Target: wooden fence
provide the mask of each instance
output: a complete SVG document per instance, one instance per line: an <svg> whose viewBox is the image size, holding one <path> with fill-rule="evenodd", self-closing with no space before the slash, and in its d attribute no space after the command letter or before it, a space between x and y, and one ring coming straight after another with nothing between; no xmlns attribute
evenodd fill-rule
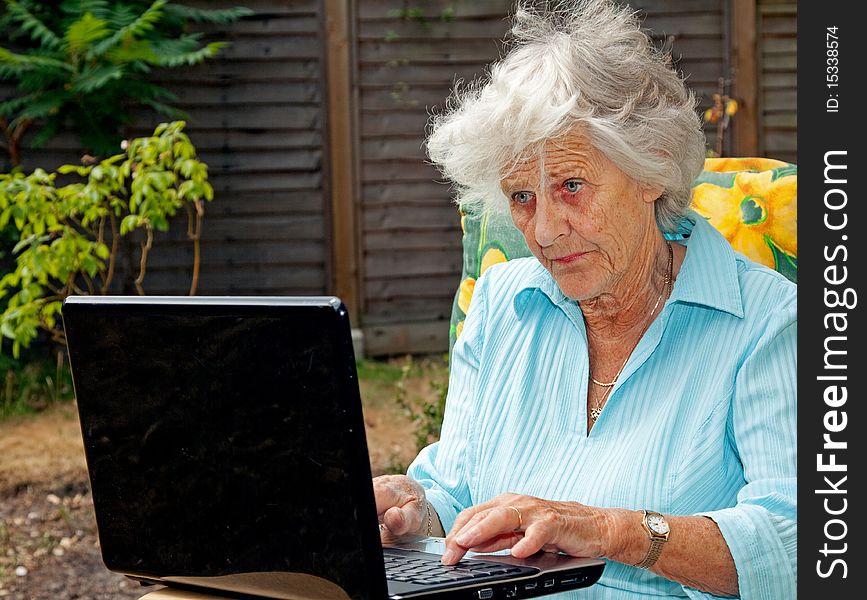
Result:
<svg viewBox="0 0 867 600"><path fill-rule="evenodd" d="M180 106L190 114L188 132L208 165L216 193L204 220L200 295L339 294L350 306L354 323L362 328L368 354L441 351L447 349L448 319L461 268L460 228L448 187L425 161L422 145L429 113L443 103L456 79L471 79L484 73L484 66L499 56L510 0L213 0L195 0L194 4L216 8L244 4L255 14L209 35L232 42L217 60L189 69L165 71L159 79L180 96ZM669 44L675 63L697 94L702 109L710 105L719 79L742 75L736 89L753 90L735 121L738 132L726 149L735 154L742 148L788 160L795 160L794 3L750 0L636 0L633 4L644 13L644 25L659 44ZM189 286L192 252L181 222L168 235L157 238L144 288L150 293L182 294ZM82 153L73 137L64 133L43 150L27 152L26 168L74 162ZM141 113L132 134L145 133L162 119L151 113ZM712 148L715 132L707 131Z"/></svg>

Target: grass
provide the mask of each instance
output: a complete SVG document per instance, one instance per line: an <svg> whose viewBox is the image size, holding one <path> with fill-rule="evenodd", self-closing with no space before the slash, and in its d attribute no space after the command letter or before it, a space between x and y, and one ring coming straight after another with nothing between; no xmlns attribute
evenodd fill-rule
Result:
<svg viewBox="0 0 867 600"><path fill-rule="evenodd" d="M408 463L420 448L439 438L444 402L448 379L448 364L446 355L428 355L424 356L407 356L382 360L359 360L356 366L359 377L360 390L368 427L374 428L369 431L368 441L374 474L389 474L404 473Z"/></svg>
<svg viewBox="0 0 867 600"><path fill-rule="evenodd" d="M7 354L0 353L0 420L14 416L37 413L56 403L73 399L73 387L68 365L63 354L58 354L56 362L41 354L34 354L22 360L14 360ZM431 385L436 391L447 381L448 373L447 363L444 357L434 355L422 357L405 357L386 360L360 359L356 365L363 400L366 406L404 411L408 409L406 399L414 400L416 395L424 395Z"/></svg>
<svg viewBox="0 0 867 600"><path fill-rule="evenodd" d="M404 393L403 388L409 385L418 387L421 383L447 381L448 374L447 361L438 355L417 357L407 356L383 360L361 359L356 362L356 369L358 374L361 394L365 406L381 408L392 407L396 410L401 410L400 396Z"/></svg>
<svg viewBox="0 0 867 600"><path fill-rule="evenodd" d="M400 363L395 361L385 361L366 359L361 359L356 361L356 368L359 379L374 384L387 386L396 384L402 377L402 367Z"/></svg>
<svg viewBox="0 0 867 600"><path fill-rule="evenodd" d="M63 354L58 353L55 360L42 356L33 356L25 362L12 359L7 354L0 354L0 420L14 416L36 413L58 402L71 400L73 396L71 376Z"/></svg>

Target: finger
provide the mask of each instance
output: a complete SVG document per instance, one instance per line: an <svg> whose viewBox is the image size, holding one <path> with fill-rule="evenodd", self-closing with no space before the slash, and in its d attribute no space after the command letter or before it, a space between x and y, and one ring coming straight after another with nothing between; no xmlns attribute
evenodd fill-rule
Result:
<svg viewBox="0 0 867 600"><path fill-rule="evenodd" d="M464 510L458 514L449 533L447 534L447 538L452 537L464 528L472 519L476 518L478 514L486 510L484 505L477 505Z"/></svg>
<svg viewBox="0 0 867 600"><path fill-rule="evenodd" d="M467 551L467 550L456 545L452 544L451 546L447 545L441 559L443 565L453 565L459 562L463 558Z"/></svg>
<svg viewBox="0 0 867 600"><path fill-rule="evenodd" d="M459 514L454 525L445 539L445 544L446 548L442 557L442 563L445 565L452 565L460 561L467 552L467 547L462 547L456 543L455 536L460 534L464 530L468 528L472 529L478 521L484 518L486 511L478 506L465 510Z"/></svg>
<svg viewBox="0 0 867 600"><path fill-rule="evenodd" d="M455 536L455 542L465 548L481 545L492 539L502 535L509 535L514 532L518 524L516 512L510 508L501 506L485 512L484 517L474 524L468 526Z"/></svg>
<svg viewBox="0 0 867 600"><path fill-rule="evenodd" d="M469 546L460 544L456 541L457 537L468 531L475 530L476 525L482 520L484 519L488 511L483 511L477 513L470 518L463 527L459 529L453 528L445 540L446 552L448 554L450 549L456 552L460 552L462 556L469 548Z"/></svg>
<svg viewBox="0 0 867 600"><path fill-rule="evenodd" d="M410 502L403 507L393 507L387 510L383 515L383 523L391 533L397 536L402 536L415 531L419 529L421 525L421 512L416 502Z"/></svg>
<svg viewBox="0 0 867 600"><path fill-rule="evenodd" d="M515 544L510 551L513 557L520 558L526 558L536 553L544 547L549 544L551 536L548 528L541 524L536 523L529 526L524 533L522 539Z"/></svg>
<svg viewBox="0 0 867 600"><path fill-rule="evenodd" d="M495 552L511 548L519 541L522 539L522 535L516 532L508 535L499 536L486 544L469 548L470 551L478 553L486 553Z"/></svg>
<svg viewBox="0 0 867 600"><path fill-rule="evenodd" d="M478 523L486 517L489 511L487 510L481 510L472 515L465 523L461 524L456 522L451 531L448 537L455 538L464 532L474 528Z"/></svg>
<svg viewBox="0 0 867 600"><path fill-rule="evenodd" d="M401 541L399 537L394 534L385 526L381 524L380 529L380 536L382 545L391 545L399 543Z"/></svg>
<svg viewBox="0 0 867 600"><path fill-rule="evenodd" d="M383 478L374 478L373 483L377 514L381 515L390 508L396 506L400 506L406 502L404 497L407 495L405 491L392 484L387 480Z"/></svg>

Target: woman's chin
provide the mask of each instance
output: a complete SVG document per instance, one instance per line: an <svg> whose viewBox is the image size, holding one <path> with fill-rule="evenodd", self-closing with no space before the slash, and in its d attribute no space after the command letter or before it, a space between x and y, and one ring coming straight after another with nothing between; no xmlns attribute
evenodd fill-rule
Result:
<svg viewBox="0 0 867 600"><path fill-rule="evenodd" d="M580 302L596 297L600 293L596 286L591 286L587 285L586 277L582 277L577 282L575 277L563 277L559 278L555 276L555 280L558 286L565 296L573 300Z"/></svg>

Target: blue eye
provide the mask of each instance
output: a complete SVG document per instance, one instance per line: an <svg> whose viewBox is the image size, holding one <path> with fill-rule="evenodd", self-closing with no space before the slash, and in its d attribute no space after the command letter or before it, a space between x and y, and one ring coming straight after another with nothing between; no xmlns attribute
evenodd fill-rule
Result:
<svg viewBox="0 0 867 600"><path fill-rule="evenodd" d="M570 179L565 182L564 185L568 192L573 193L577 193L583 187L583 183L579 180L575 179Z"/></svg>
<svg viewBox="0 0 867 600"><path fill-rule="evenodd" d="M534 198L534 194L531 192L525 191L521 191L513 194L511 199L518 204L526 204L530 202Z"/></svg>

